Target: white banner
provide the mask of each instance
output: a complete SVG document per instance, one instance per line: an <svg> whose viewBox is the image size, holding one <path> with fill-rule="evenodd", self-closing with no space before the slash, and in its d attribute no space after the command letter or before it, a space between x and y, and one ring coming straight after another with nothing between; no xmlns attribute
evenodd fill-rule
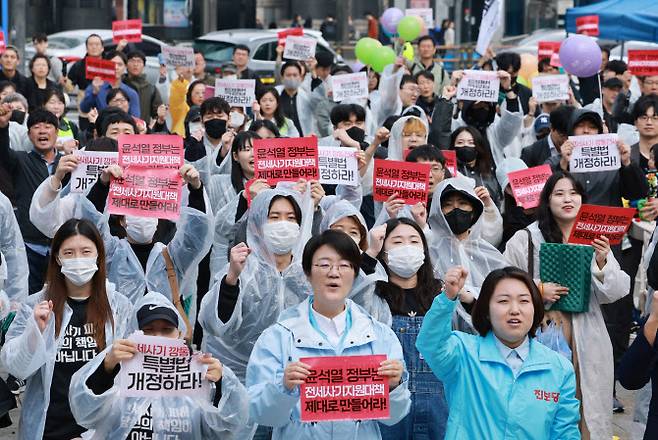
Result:
<svg viewBox="0 0 658 440"><path fill-rule="evenodd" d="M305 61L315 56L317 41L315 38L296 36L286 36L285 49L284 48L283 58L297 60L301 60Z"/></svg>
<svg viewBox="0 0 658 440"><path fill-rule="evenodd" d="M187 67L194 68L195 64L194 55L194 49L191 47L162 46L162 52L165 64L169 67Z"/></svg>
<svg viewBox="0 0 658 440"><path fill-rule="evenodd" d="M223 98L232 106L250 107L255 100L255 80L233 80L221 79L217 78L215 85L215 96Z"/></svg>
<svg viewBox="0 0 658 440"><path fill-rule="evenodd" d="M71 193L80 193L84 192L97 181L103 170L109 166L118 163L118 152L88 152L83 150L79 150L74 153L78 159L78 166L71 172L70 189Z"/></svg>
<svg viewBox="0 0 658 440"><path fill-rule="evenodd" d="M325 184L339 184L351 186L358 186L360 178L358 168L357 152L355 148L347 147L340 147L319 146L318 150L319 154L319 161L320 183Z"/></svg>
<svg viewBox="0 0 658 440"><path fill-rule="evenodd" d="M502 20L502 2L499 0L485 0L485 4L483 9L483 13L477 41L476 50L479 54L484 55L491 42L492 39Z"/></svg>
<svg viewBox="0 0 658 440"><path fill-rule="evenodd" d="M569 164L570 173L598 172L603 171L616 170L621 168L621 164L619 152L617 145L618 138L617 134L603 134L597 135L570 136L568 139L573 143L574 147Z"/></svg>
<svg viewBox="0 0 658 440"><path fill-rule="evenodd" d="M459 81L457 93L457 100L485 101L490 102L498 102L500 82L497 72L473 70L465 70L463 78Z"/></svg>
<svg viewBox="0 0 658 440"><path fill-rule="evenodd" d="M406 16L412 15L410 16L418 16L422 18L428 30L434 28L434 23L433 12L432 8L412 8L404 10Z"/></svg>
<svg viewBox="0 0 658 440"><path fill-rule="evenodd" d="M201 353L190 356L190 350L184 340L144 335L140 332L135 332L127 339L137 344L137 352L132 359L122 362L117 381L119 388L119 394L123 397L153 397L176 396L208 396L210 391L210 383L205 377L207 370L207 366L199 361Z"/></svg>
<svg viewBox="0 0 658 440"><path fill-rule="evenodd" d="M532 93L538 103L554 101L563 101L569 99L569 79L567 75L537 75L532 80Z"/></svg>
<svg viewBox="0 0 658 440"><path fill-rule="evenodd" d="M333 101L338 102L348 99L368 98L369 94L368 89L368 80L366 72L356 72L358 73L337 75L331 77L331 87L333 91Z"/></svg>

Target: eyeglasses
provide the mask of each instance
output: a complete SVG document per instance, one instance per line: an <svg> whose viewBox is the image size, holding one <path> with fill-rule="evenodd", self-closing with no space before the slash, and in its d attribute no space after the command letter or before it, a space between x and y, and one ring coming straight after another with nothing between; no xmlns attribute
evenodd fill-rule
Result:
<svg viewBox="0 0 658 440"><path fill-rule="evenodd" d="M658 81L649 80L645 80L644 82L643 80L643 85L651 87L651 86L655 86L658 85Z"/></svg>
<svg viewBox="0 0 658 440"><path fill-rule="evenodd" d="M328 274L332 269L336 268L341 275L345 275L351 272L353 273L354 269L352 265L348 263L338 263L334 264L324 263L317 263L312 265L317 268L320 272L324 274Z"/></svg>
<svg viewBox="0 0 658 440"><path fill-rule="evenodd" d="M650 120L655 123L658 123L658 115L653 115L651 116L647 115L643 115L638 117L639 120L645 123L649 121Z"/></svg>

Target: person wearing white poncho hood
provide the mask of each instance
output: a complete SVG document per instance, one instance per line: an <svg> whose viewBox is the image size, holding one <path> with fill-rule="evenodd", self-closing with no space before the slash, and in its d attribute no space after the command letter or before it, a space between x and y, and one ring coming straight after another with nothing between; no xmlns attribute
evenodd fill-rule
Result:
<svg viewBox="0 0 658 440"><path fill-rule="evenodd" d="M11 203L7 197L0 193L0 252L2 255L2 260L0 270L0 289L4 290L12 304L20 304L28 296L28 266L25 247L17 220L12 207Z"/></svg>
<svg viewBox="0 0 658 440"><path fill-rule="evenodd" d="M74 375L71 381L70 394L71 409L78 423L94 431L91 439L174 438L181 440L212 439L239 439L235 431L246 424L248 416L248 399L246 390L228 367L222 365L218 360L206 355L200 361L209 367L205 378L212 383L211 394L195 396L135 397L121 397L115 379L121 367L121 362L132 358L136 350L135 343L121 338L108 347ZM145 335L179 339L186 333L184 321L170 301L159 293L149 292L136 303L131 317L130 330L141 330Z"/></svg>

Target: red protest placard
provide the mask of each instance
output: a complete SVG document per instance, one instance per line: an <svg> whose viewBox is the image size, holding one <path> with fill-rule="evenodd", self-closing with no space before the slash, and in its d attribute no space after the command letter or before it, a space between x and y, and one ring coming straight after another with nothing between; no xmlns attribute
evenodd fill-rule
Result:
<svg viewBox="0 0 658 440"><path fill-rule="evenodd" d="M293 28L289 29L286 29L277 33L278 41L278 45L283 46L285 46L285 42L287 37L290 36L303 36L304 34L303 29L301 28Z"/></svg>
<svg viewBox="0 0 658 440"><path fill-rule="evenodd" d="M458 173L457 167L456 150L441 150L445 160L445 169L448 169L450 172L452 177L456 177Z"/></svg>
<svg viewBox="0 0 658 440"><path fill-rule="evenodd" d="M174 169L178 170L184 163L184 158L183 139L177 135L120 135L118 139L119 165L123 167L136 166L163 169Z"/></svg>
<svg viewBox="0 0 658 440"><path fill-rule="evenodd" d="M624 235L629 228L632 220L636 211L634 208L626 208L590 205L582 205L579 211L574 225L569 236L568 243L579 244L591 244L594 239L598 238L602 235L608 237L611 246L620 244Z"/></svg>
<svg viewBox="0 0 658 440"><path fill-rule="evenodd" d="M552 174L551 165L542 165L509 173L508 172L509 181L513 194L517 203L525 209L536 208L539 204L540 195L545 183Z"/></svg>
<svg viewBox="0 0 658 440"><path fill-rule="evenodd" d="M599 15L589 15L576 18L576 33L585 35L594 36L599 36Z"/></svg>
<svg viewBox="0 0 658 440"><path fill-rule="evenodd" d="M141 167L130 167L124 169L122 179L116 179L111 182L108 200L108 210L110 214L125 215L144 217L151 217L172 220L177 220L180 215L180 207L182 183L182 178L177 169L164 169Z"/></svg>
<svg viewBox="0 0 658 440"><path fill-rule="evenodd" d="M396 161L379 159L375 159L373 179L373 196L375 201L385 201L392 195L397 193L399 198L405 200L405 204L413 205L419 202L426 203L428 198L429 188L429 175L431 168L430 163L419 163Z"/></svg>
<svg viewBox="0 0 658 440"><path fill-rule="evenodd" d="M311 136L302 138L285 138L263 139L254 140L253 144L254 154L254 173L256 179L267 179L269 185L274 185L282 181L296 181L301 178L308 180L319 180L319 167L317 137Z"/></svg>
<svg viewBox="0 0 658 440"><path fill-rule="evenodd" d="M98 58L91 58L87 57L85 61L85 71L86 79L90 79L92 80L96 77L98 77L105 81L113 83L116 79L116 64L110 60L105 60Z"/></svg>
<svg viewBox="0 0 658 440"><path fill-rule="evenodd" d="M308 364L311 368L311 373L300 387L301 407L301 421L306 422L325 421L386 419L390 417L389 393L389 385L386 377L378 375L377 371L382 361L386 360L386 355L371 355L367 356L347 356L300 358L300 362Z"/></svg>
<svg viewBox="0 0 658 440"><path fill-rule="evenodd" d="M0 54L4 52L6 48L6 42L4 33L5 32L0 30Z"/></svg>
<svg viewBox="0 0 658 440"><path fill-rule="evenodd" d="M113 42L117 44L122 40L125 40L129 42L142 42L142 19L129 19L131 20L112 21Z"/></svg>
<svg viewBox="0 0 658 440"><path fill-rule="evenodd" d="M540 41L538 44L538 59L540 60L544 58L551 58L554 53L558 53L562 42L546 41Z"/></svg>
<svg viewBox="0 0 658 440"><path fill-rule="evenodd" d="M628 50L628 68L632 75L643 76L658 75L658 50Z"/></svg>

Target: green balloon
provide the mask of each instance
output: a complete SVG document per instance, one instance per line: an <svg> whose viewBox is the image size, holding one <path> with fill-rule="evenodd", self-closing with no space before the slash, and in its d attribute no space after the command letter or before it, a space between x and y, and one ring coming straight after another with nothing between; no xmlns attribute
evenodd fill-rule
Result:
<svg viewBox="0 0 658 440"><path fill-rule="evenodd" d="M357 43L355 47L355 54L358 60L364 64L369 65L373 57L377 50L381 47L381 42L372 38L366 37L360 39Z"/></svg>
<svg viewBox="0 0 658 440"><path fill-rule="evenodd" d="M415 17L411 16L406 16L401 19L398 24L397 30L400 37L405 41L409 42L415 40L420 34L421 30L421 26L419 22Z"/></svg>
<svg viewBox="0 0 658 440"><path fill-rule="evenodd" d="M376 72L381 73L383 72L384 68L388 65L395 63L396 59L396 55L394 50L388 46L384 46L379 48L376 53L372 60L371 66Z"/></svg>

